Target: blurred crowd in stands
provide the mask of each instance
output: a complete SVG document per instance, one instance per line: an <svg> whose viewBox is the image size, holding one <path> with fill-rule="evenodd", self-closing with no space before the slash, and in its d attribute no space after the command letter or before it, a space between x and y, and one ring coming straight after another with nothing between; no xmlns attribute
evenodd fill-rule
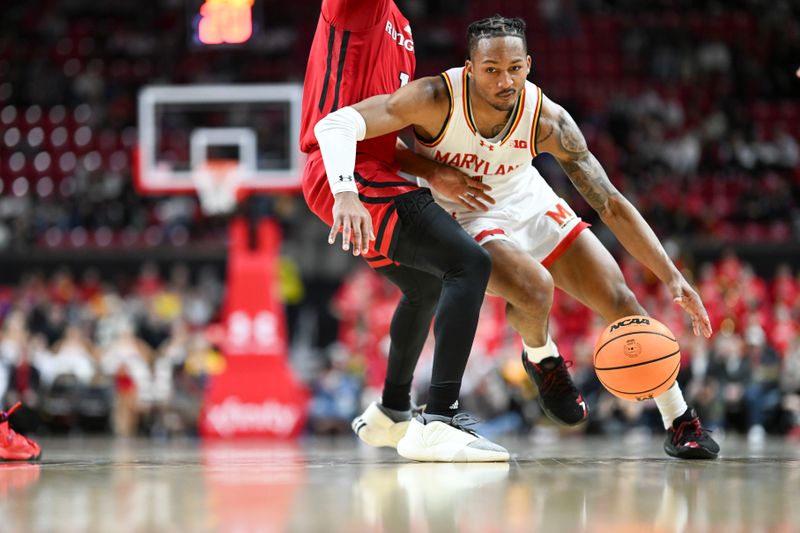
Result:
<svg viewBox="0 0 800 533"><path fill-rule="evenodd" d="M217 313L223 292L218 274L211 270L200 271L195 282L190 282L188 269L179 265L164 279L153 264L146 264L137 278L130 282L120 278L113 283L104 282L91 269L77 279L67 270L58 271L48 278L38 273L29 274L17 285L0 289L0 305L3 325L0 340L0 393L6 408L20 400L24 405L14 416L15 425L21 432L43 430L55 433L79 430L90 432L114 431L116 435L129 436L138 434L165 435L195 431L205 379L225 363L221 355L210 343L203 329Z"/></svg>
<svg viewBox="0 0 800 533"><path fill-rule="evenodd" d="M133 281L102 282L91 270L78 279L65 270L48 277L31 273L19 286L0 289L0 310L3 324L0 339L0 397L6 407L21 400L26 407L14 416L20 431L61 432L113 432L118 435L168 436L194 433L206 378L224 369L224 358L210 341L205 328L217 320L223 290L217 273L207 269L192 277L184 266L176 265L165 277L149 263ZM701 265L697 284L705 300L715 332L711 340L693 336L684 315L659 281L631 260L622 260L626 277L645 307L675 332L682 346L681 386L710 429L742 432L757 443L766 433L800 435L800 271L781 264L770 281L760 277L731 253L716 263ZM349 421L370 401L378 397L384 379L390 320L400 293L368 267L354 268L341 284L331 285L335 295L321 307L313 298L288 305L292 363L312 391L308 431L326 434L349 434ZM462 391L464 407L484 418L484 433L522 433L556 430L539 411L536 394L519 361L521 342L505 322L503 301L487 296ZM563 355L574 363L573 372L592 410L591 421L580 430L591 433L639 433L658 430L660 420L652 402L638 403L614 399L598 382L591 366L594 344L605 324L573 299L557 292L550 329ZM422 405L433 352L430 344L423 353L414 384L416 401ZM289 276L283 285L300 283Z"/></svg>
<svg viewBox="0 0 800 533"><path fill-rule="evenodd" d="M800 146L800 102L795 98L800 82L794 75L800 55L800 6L788 0L688 1L562 0L477 2L448 0L397 0L413 22L419 76L435 74L465 60L465 29L469 21L498 12L527 19L533 65L531 79L576 117L599 161L660 232L734 241L785 242L800 235ZM146 84L280 82L301 80L320 2L285 3L267 0L257 5L267 13L264 30L247 47L210 50L192 46L184 1L172 0L142 11L138 2L123 0L108 5L82 0L60 2L37 0L4 7L0 30L0 247L52 247L181 245L223 235L201 217L195 199L141 198L131 185L131 161L136 139L136 101L138 90ZM537 163L547 179L586 217L590 214L553 160L543 155Z"/></svg>
<svg viewBox="0 0 800 533"><path fill-rule="evenodd" d="M465 28L470 21L497 13L526 18L533 65L531 80L574 115L608 174L662 236L715 242L790 245L800 238L800 81L794 75L800 60L800 5L789 0L543 0L537 1L397 0L413 23L419 75L433 75L465 60ZM184 1L168 0L143 9L138 1L33 0L4 6L0 24L0 250L139 249L225 241L225 224L204 218L194 197L142 198L133 188L131 167L136 141L136 97L146 84L300 82L320 2L263 0L265 30L248 47L210 50L191 45ZM5 408L20 399L26 406L14 416L19 430L45 432L112 431L116 434L164 436L194 432L205 380L223 367L225 361L204 332L218 317L223 290L220 271L174 266L168 273L148 263L137 277L108 279L94 270L61 269L49 275L32 272L0 290L0 396ZM757 442L767 432L800 436L800 273L795 266L780 265L759 277L732 252L711 264L691 265L717 334L710 340L692 337L682 314L654 278L624 258L623 270L645 307L679 334L683 351L682 387L711 429L741 431ZM399 294L371 271L325 244L326 231L297 198L275 197L262 202L284 229L284 295L292 340L291 361L313 392L309 432L348 433L350 418L377 395L383 378L389 321ZM504 323L502 302L487 298L464 387L464 408L483 416L485 433L549 431L519 361L520 343ZM603 391L590 366L594 340L605 325L571 299L557 295L551 330L565 356L574 361L577 380L592 408L592 421L581 431L623 433L660 429L652 403L619 402ZM589 222L596 220L553 159L544 154L534 162L548 181ZM424 391L431 358L427 347L414 389Z"/></svg>

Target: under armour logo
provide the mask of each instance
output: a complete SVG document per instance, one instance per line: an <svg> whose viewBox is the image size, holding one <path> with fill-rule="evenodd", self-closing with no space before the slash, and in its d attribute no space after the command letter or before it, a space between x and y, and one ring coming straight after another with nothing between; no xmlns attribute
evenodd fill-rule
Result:
<svg viewBox="0 0 800 533"><path fill-rule="evenodd" d="M354 181L354 177L351 175L346 176L340 175L339 178L339 182L350 182Z"/></svg>
<svg viewBox="0 0 800 533"><path fill-rule="evenodd" d="M449 409L454 409L452 410L458 409L459 405L459 403L457 399L454 403L449 406Z"/></svg>
<svg viewBox="0 0 800 533"><path fill-rule="evenodd" d="M489 151L493 151L495 147L494 146L494 145L487 143L483 140L480 140L480 146L488 148Z"/></svg>

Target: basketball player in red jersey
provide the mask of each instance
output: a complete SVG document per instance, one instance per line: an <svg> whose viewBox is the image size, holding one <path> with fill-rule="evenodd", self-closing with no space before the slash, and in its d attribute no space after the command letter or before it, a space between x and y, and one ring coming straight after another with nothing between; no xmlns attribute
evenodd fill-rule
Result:
<svg viewBox="0 0 800 533"><path fill-rule="evenodd" d="M332 127L321 126L319 120L332 112L346 124L360 116L348 106L373 95L391 93L414 77L414 44L409 23L392 0L324 0L306 71L300 143L308 158L302 181L303 194L311 210L332 228L328 242L332 244L341 229L343 251L350 248L401 289L403 296L392 319L390 352L382 401L371 405L352 425L361 439L373 445L396 447L411 419L410 392L413 372L433 318L435 339L434 360L426 413L420 416L427 438L400 454L407 458L425 461L507 461L508 451L469 430L470 416L457 412L461 382L477 325L480 308L491 268L490 258L433 199L430 192L398 176L399 165L395 161L396 133L389 131L357 144L355 135L335 140L337 119ZM443 187L463 195L471 185L478 192L479 182L448 171L439 176L457 176Z"/></svg>
<svg viewBox="0 0 800 533"><path fill-rule="evenodd" d="M530 162L540 152L550 152L559 162L573 183L631 254L664 281L676 301L691 317L695 334L711 335L711 327L702 301L674 265L641 215L612 185L571 116L526 79L530 68L523 20L495 17L472 24L468 31L470 57L463 68L450 69L438 77L425 78L411 83L392 94L374 97L326 117L317 127L337 129L338 138L348 135L369 139L413 124L417 138L417 151L490 184L495 203L485 212L466 211L463 201L439 195L433 182L434 196L490 254L494 263L488 290L506 299L509 321L524 339L523 365L540 390L540 402L550 417L567 425L579 424L587 415L585 403L573 384L565 363L546 329L555 285L561 288L612 322L625 316L647 314L625 283L620 269L606 249L544 181ZM656 399L668 432L664 449L669 455L685 458L715 458L720 450L686 404L677 385ZM404 169L424 178L436 171L437 163L404 154ZM397 444L400 452L421 428L413 419L404 438ZM357 113L360 121L339 121L338 114ZM332 139L330 148L346 149L345 144Z"/></svg>

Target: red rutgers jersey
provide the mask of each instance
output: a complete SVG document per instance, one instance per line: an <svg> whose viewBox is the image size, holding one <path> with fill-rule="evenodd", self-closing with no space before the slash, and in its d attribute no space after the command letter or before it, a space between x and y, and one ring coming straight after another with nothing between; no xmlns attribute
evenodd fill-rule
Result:
<svg viewBox="0 0 800 533"><path fill-rule="evenodd" d="M392 0L323 0L320 17L311 49L305 76L300 143L302 152L310 153L319 149L312 129L321 118L333 111L379 94L391 94L413 77L415 67L414 44L408 20L402 14ZM389 164L394 161L396 133L358 142L359 157L368 156Z"/></svg>
<svg viewBox="0 0 800 533"><path fill-rule="evenodd" d="M376 95L393 93L413 77L415 66L414 45L409 24L392 0L323 0L321 13L308 61L304 89L300 143L302 151L309 154L302 180L303 194L311 210L328 225L332 225L332 208L334 203L313 129L318 121L331 112ZM357 143L354 176L361 201L371 216L376 239L370 243L370 252L363 257L375 269L391 264L397 238L398 216L394 204L394 198L418 189L417 185L398 176L395 158L397 132Z"/></svg>

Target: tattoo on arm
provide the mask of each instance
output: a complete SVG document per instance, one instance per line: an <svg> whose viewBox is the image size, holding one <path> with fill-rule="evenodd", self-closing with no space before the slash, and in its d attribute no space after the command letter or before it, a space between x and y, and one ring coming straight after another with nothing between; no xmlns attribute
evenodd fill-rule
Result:
<svg viewBox="0 0 800 533"><path fill-rule="evenodd" d="M605 214L608 208L607 200L613 197L621 195L611 183L606 173L597 159L588 149L583 135L570 115L565 112L559 118L559 124L557 129L558 141L563 154L558 158L562 167L576 188L586 200L601 216Z"/></svg>
<svg viewBox="0 0 800 533"><path fill-rule="evenodd" d="M558 130L559 134L559 143L561 147L567 154L574 155L580 155L588 151L584 137L574 120L567 112L562 112L559 118Z"/></svg>
<svg viewBox="0 0 800 533"><path fill-rule="evenodd" d="M552 136L555 128L549 120L543 119L539 121L536 141L537 145L543 143Z"/></svg>

